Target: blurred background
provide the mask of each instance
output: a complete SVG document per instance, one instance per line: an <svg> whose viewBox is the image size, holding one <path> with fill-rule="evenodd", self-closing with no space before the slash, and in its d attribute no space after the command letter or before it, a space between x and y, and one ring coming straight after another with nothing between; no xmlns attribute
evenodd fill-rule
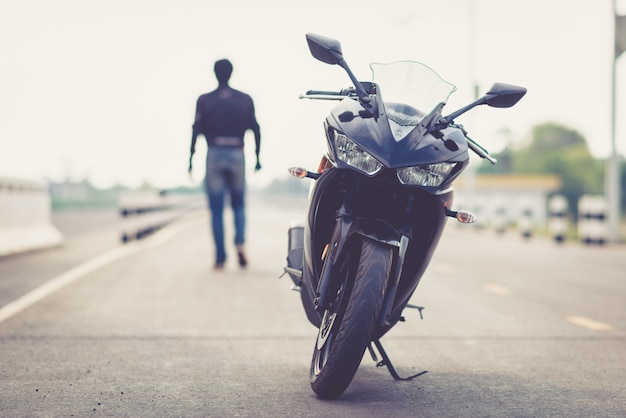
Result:
<svg viewBox="0 0 626 418"><path fill-rule="evenodd" d="M340 39L347 61L359 79L371 79L368 63L410 59L425 63L459 88L446 105L448 111L457 110L498 81L528 87L528 95L513 109L479 108L459 118L459 122L501 162L493 167L473 158L473 170L460 185L459 201L473 207L472 196L480 191L483 202L492 202L490 219L507 210L516 219L525 211L543 212L539 222L547 223L549 198L556 194L565 196L571 216L577 217L577 204L582 195L608 195L610 189L607 160L622 161L614 177L621 178L619 209L624 209L626 126L620 120L626 96L626 64L615 59L615 84L612 80L615 52L615 14L626 14L626 2L609 0L525 0L389 0L383 3L371 0L320 0L312 2L233 0L227 2L190 0L25 1L0 2L0 178L45 181L51 192L53 210L71 202L116 204L119 191L142 189L198 189L203 178L205 147L200 146L194 161L194 175L190 179L186 170L196 98L216 87L212 66L215 59L228 58L235 64L231 85L252 95L263 136L260 173L253 173L253 137L247 137L248 179L251 190L301 190L288 179L287 168L296 165L314 168L325 149L322 122L333 103L302 101L297 96L309 89L337 90L351 84L342 69L326 65L311 58L304 38L307 31ZM502 191L518 190L526 201L539 192L542 200L526 208L520 203L513 208L499 207L493 199L510 200ZM612 112L615 107L617 115L614 134Z"/></svg>

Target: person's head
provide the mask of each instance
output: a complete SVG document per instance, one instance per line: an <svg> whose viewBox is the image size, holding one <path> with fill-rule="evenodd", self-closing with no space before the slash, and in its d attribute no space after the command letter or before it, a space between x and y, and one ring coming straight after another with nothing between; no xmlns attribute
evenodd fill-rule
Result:
<svg viewBox="0 0 626 418"><path fill-rule="evenodd" d="M217 79L220 85L227 84L230 78L233 68L232 63L227 59L221 59L216 61L214 65L214 71Z"/></svg>

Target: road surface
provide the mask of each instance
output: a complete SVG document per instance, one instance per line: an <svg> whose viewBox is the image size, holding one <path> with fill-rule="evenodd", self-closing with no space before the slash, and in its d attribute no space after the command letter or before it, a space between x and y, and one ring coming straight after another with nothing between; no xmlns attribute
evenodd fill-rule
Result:
<svg viewBox="0 0 626 418"><path fill-rule="evenodd" d="M501 236L451 223L430 267L412 301L426 307L423 320L413 311L381 341L402 376L428 369L428 373L410 382L395 382L384 368L377 368L367 353L349 389L337 401L320 401L309 388L308 372L316 331L308 322L288 276L279 279L284 263L289 222L303 217L303 201L252 201L249 208L249 269L240 270L232 253L224 272L214 272L207 214L202 210L175 223L146 239L126 245L119 244L115 214L107 212L55 218L68 237L65 247L0 259L0 417L64 416L193 417L554 417L626 417L626 250L622 247L584 247L573 242L562 246L538 239L526 241L514 236Z"/></svg>

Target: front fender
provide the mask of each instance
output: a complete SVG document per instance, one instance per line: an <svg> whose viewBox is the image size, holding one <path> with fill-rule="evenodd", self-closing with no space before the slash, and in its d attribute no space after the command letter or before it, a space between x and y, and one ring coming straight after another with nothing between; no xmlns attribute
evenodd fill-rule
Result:
<svg viewBox="0 0 626 418"><path fill-rule="evenodd" d="M338 216L336 225L330 242L328 255L330 263L334 266L339 261L347 243L356 235L366 237L378 242L394 247L399 247L401 235L395 228L385 221L377 219L366 219L354 218L346 215Z"/></svg>
<svg viewBox="0 0 626 418"><path fill-rule="evenodd" d="M364 219L356 218L345 215L340 215L336 222L318 284L317 291L317 297L315 303L315 310L322 313L327 307L327 300L328 290L332 282L336 268L342 257L343 252L348 248L348 243L356 236L366 237L383 244L397 248L400 246L400 233L388 223L381 220L373 219Z"/></svg>

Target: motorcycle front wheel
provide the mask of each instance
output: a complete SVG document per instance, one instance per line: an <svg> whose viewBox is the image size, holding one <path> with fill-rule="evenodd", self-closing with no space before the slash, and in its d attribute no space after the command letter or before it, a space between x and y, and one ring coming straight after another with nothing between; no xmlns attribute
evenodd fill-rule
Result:
<svg viewBox="0 0 626 418"><path fill-rule="evenodd" d="M359 245L347 250L339 271L332 299L324 313L319 329L311 363L310 380L313 391L321 398L334 399L341 395L348 387L357 371L365 351L371 339L381 307L386 284L392 265L392 249L375 241L362 237Z"/></svg>

